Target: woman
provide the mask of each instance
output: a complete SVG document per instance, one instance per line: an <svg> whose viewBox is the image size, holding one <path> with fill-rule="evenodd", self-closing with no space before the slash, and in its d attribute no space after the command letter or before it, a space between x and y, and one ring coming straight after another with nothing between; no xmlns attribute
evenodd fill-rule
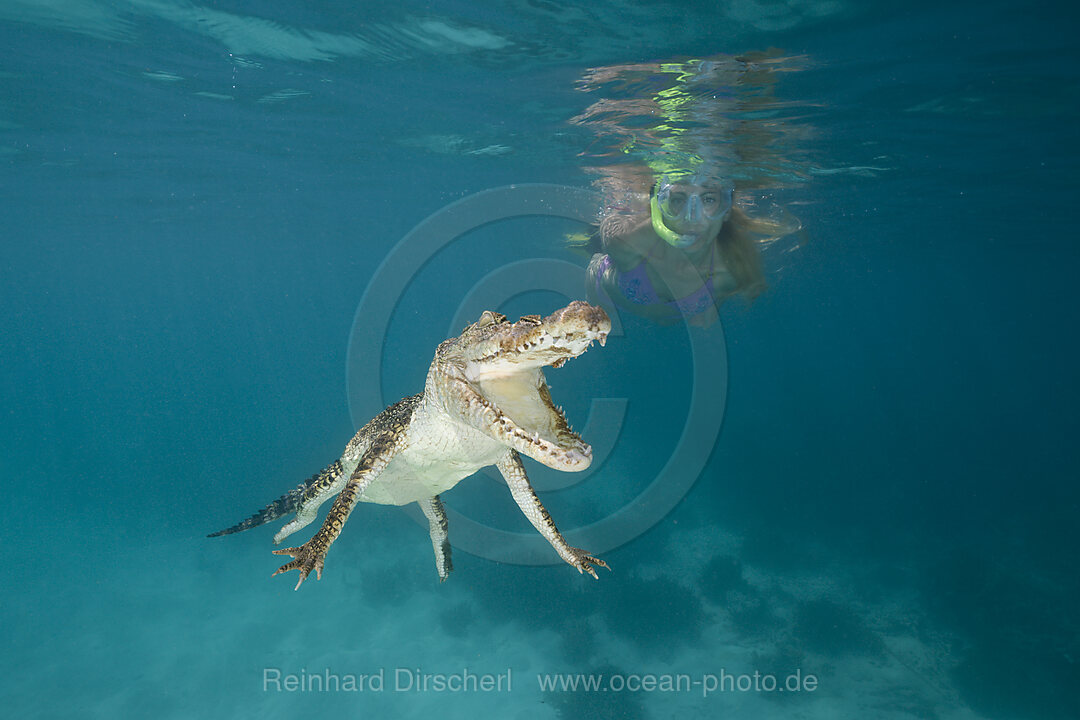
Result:
<svg viewBox="0 0 1080 720"><path fill-rule="evenodd" d="M700 175L682 178L662 177L650 193L647 213L620 208L608 213L601 221L599 236L602 251L594 254L588 268L587 289L591 302L602 302L605 295L616 305L665 325L684 320L694 325L709 326L718 319L718 308L725 299L739 292L750 301L766 288L757 244L764 238L785 234L790 231L771 221L752 218L734 204L732 185Z"/></svg>

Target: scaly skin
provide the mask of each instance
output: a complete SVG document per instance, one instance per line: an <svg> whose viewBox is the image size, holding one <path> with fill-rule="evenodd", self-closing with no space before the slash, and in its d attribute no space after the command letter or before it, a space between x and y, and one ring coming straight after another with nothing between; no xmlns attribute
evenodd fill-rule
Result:
<svg viewBox="0 0 1080 720"><path fill-rule="evenodd" d="M330 546L340 534L362 491L376 479L392 458L406 446L406 425L400 422L392 424L390 429L376 437L329 511L322 527L309 541L302 546L276 550L274 554L291 556L295 559L279 568L274 575L295 569L299 569L299 579L295 589L299 588L313 568L316 572L317 579L320 579L326 554Z"/></svg>
<svg viewBox="0 0 1080 720"><path fill-rule="evenodd" d="M605 562L594 557L583 550L569 546L555 525L549 513L540 501L532 487L518 453L511 449L497 465L507 484L515 501L522 510L530 522L550 543L562 559L582 573L589 573L594 579L598 579L593 565L609 568Z"/></svg>
<svg viewBox="0 0 1080 720"><path fill-rule="evenodd" d="M444 581L452 569L446 515L439 495L482 467L494 464L501 472L516 503L533 526L547 539L562 559L582 573L596 577L595 567L608 567L603 561L568 545L530 485L520 453L561 471L582 471L591 463L592 449L570 427L561 409L554 405L541 368L558 367L585 351L595 339L604 344L611 323L602 309L577 301L545 318L532 314L510 324L503 315L487 310L459 336L439 345L428 373L424 393L396 402L364 426L350 441L340 459L248 519L211 536L229 534L255 527L294 511L297 515L274 536L275 544L313 521L321 504L338 493L319 531L304 545L273 551L295 558L273 574L299 570L298 589L313 570L320 579L327 553L358 501L400 505L417 501L427 518L439 577Z"/></svg>

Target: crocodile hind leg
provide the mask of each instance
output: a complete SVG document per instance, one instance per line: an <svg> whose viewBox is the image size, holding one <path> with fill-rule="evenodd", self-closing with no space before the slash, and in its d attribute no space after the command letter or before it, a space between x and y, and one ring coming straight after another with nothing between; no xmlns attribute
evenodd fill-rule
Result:
<svg viewBox="0 0 1080 720"><path fill-rule="evenodd" d="M452 570L451 549L448 539L448 522L444 507L438 495L433 497L417 501L421 509L428 520L430 535L434 551L436 567L441 581L445 581Z"/></svg>
<svg viewBox="0 0 1080 720"><path fill-rule="evenodd" d="M511 448L496 465L503 476L516 503L530 522L552 546L563 560L583 573L587 573L598 578L593 566L609 568L605 562L578 548L571 547L558 530L548 512L534 492L518 453Z"/></svg>
<svg viewBox="0 0 1080 720"><path fill-rule="evenodd" d="M295 504L295 517L284 525L273 537L274 545L279 544L288 536L304 528L316 519L320 506L327 500L339 492L346 482L346 478L342 465L340 460L318 476L312 484L306 488Z"/></svg>
<svg viewBox="0 0 1080 720"><path fill-rule="evenodd" d="M297 569L300 575L298 582L294 589L298 589L313 569L320 580L328 549L340 534L347 519L366 487L378 477L397 453L404 448L407 440L407 419L393 423L374 439L344 487L336 498L320 529L308 542L301 546L275 550L274 554L292 556L293 560L279 568L273 575Z"/></svg>

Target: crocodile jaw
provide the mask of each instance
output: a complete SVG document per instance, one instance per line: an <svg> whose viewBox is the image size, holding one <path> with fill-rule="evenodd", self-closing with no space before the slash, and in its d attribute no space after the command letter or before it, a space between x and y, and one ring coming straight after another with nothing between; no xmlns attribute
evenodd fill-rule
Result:
<svg viewBox="0 0 1080 720"><path fill-rule="evenodd" d="M545 318L526 316L511 325L503 316L487 311L458 338L448 341L440 349L429 373L427 394L434 392L448 413L490 437L546 465L562 471L584 470L591 463L592 449L570 427L562 410L554 405L542 369L546 365L557 367L586 351L595 340L605 344L611 321L601 308L581 302L575 302Z"/></svg>
<svg viewBox="0 0 1080 720"><path fill-rule="evenodd" d="M552 468L563 471L578 471L586 469L592 462L592 448L570 426L562 409L554 405L544 375L538 368L513 376L481 381L478 385L480 391L495 409L495 414L485 413L474 427L518 451Z"/></svg>
<svg viewBox="0 0 1080 720"><path fill-rule="evenodd" d="M596 340L604 345L611 326L610 320L603 309L578 300L544 318L534 315L525 316L515 323L507 323L504 316L486 310L479 320L464 331L461 340L470 335L476 337L471 342L462 344L457 350L468 378L473 381L502 377L549 365L558 368L569 359L579 356Z"/></svg>

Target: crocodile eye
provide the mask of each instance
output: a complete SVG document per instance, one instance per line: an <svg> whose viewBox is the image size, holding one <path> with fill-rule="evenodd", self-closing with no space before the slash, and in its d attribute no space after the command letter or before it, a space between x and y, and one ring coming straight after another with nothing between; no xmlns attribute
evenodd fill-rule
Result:
<svg viewBox="0 0 1080 720"><path fill-rule="evenodd" d="M476 327L485 327L494 324L498 324L503 322L506 320L506 316L490 310L485 310L481 315L478 321L475 323Z"/></svg>

